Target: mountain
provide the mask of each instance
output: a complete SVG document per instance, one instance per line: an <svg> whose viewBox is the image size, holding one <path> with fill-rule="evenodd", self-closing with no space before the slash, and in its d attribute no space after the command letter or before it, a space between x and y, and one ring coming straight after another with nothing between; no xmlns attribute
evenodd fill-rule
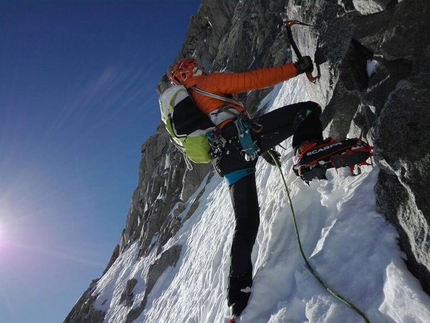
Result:
<svg viewBox="0 0 430 323"><path fill-rule="evenodd" d="M290 103L313 99L323 107L324 136L361 137L375 146L374 166L364 166L360 176L352 177L347 170L330 171L328 181L314 182L308 187L290 171L294 158L288 140L280 147L282 166L291 195L304 251L310 262L326 283L362 311L371 322L426 322L430 316L429 202L426 187L430 179L430 165L428 127L430 39L430 28L426 22L430 9L430 2L417 0L257 1L203 0L191 22L178 58L195 56L207 71L242 71L281 64L296 59L288 44L283 19L295 19L313 26L293 25L293 36L303 54L314 56L322 76L315 85L302 76L270 89L240 95L250 113L262 113ZM226 309L226 288L229 248L233 225L232 211L226 186L208 165L195 165L194 170L188 170L180 154L170 143L161 123L156 132L142 147L138 186L133 194L125 228L102 277L94 280L72 309L65 322L221 322ZM307 270L299 251L289 204L278 170L260 161L258 165L257 178L261 211L261 226L253 252L255 279L250 304L243 314L242 322L362 322L363 318L347 306L328 294ZM170 85L164 75L157 90L161 92Z"/></svg>

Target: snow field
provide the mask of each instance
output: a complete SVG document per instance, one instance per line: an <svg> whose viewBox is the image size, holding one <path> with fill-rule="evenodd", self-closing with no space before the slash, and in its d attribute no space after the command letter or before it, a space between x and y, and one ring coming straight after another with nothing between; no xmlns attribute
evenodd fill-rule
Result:
<svg viewBox="0 0 430 323"><path fill-rule="evenodd" d="M372 323L424 323L430 321L430 299L418 282L408 271L403 261L403 255L397 244L397 233L381 214L376 213L373 188L377 179L378 169L365 166L360 176L351 176L348 169L328 170L328 181L312 181L310 186L305 185L291 170L294 160L292 149L278 149L282 155L282 168L292 199L303 249L311 264L327 285L363 311ZM240 319L241 323L285 323L289 322L332 323L360 323L365 321L350 308L330 295L308 271L299 250L287 195L278 169L260 160L256 174L259 197L261 224L252 256L254 267L254 283L249 304ZM201 186L188 202L190 206L202 188L206 185L198 207L194 214L165 246L164 251L175 245L182 245L181 256L175 267L168 268L158 280L147 298L146 308L134 322L193 323L222 323L227 312L226 295L230 248L234 225L234 218L227 187L217 175ZM132 308L136 308L144 297L149 265L159 257L153 252L147 258L137 259L137 245L135 244L119 257L108 273L101 278L93 295L99 294L96 307L107 312L105 323L122 323L129 309L120 299L126 281L134 277L138 281L133 291L134 296ZM276 87L266 99L272 109L283 105L308 99L299 81L293 80ZM287 139L282 147L291 147Z"/></svg>

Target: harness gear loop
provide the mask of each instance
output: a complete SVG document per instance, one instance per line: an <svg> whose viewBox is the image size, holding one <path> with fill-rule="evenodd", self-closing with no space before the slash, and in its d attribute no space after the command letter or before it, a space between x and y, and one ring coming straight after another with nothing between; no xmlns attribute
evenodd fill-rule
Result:
<svg viewBox="0 0 430 323"><path fill-rule="evenodd" d="M370 323L370 322L366 315L354 305L341 296L337 293L330 289L322 279L316 272L310 264L303 250L303 249L298 229L295 213L291 196L289 191L288 186L280 165L278 161L271 151L268 151L280 173L287 195L292 215L292 218L300 252L307 268L310 272L316 279L324 289L325 289L335 298L347 305L363 318L366 323Z"/></svg>
<svg viewBox="0 0 430 323"><path fill-rule="evenodd" d="M213 158L219 157L222 153L223 148L227 142L225 138L223 137L222 136L218 128L216 128L211 130L206 133L206 137L208 140L211 148L211 152L210 153Z"/></svg>

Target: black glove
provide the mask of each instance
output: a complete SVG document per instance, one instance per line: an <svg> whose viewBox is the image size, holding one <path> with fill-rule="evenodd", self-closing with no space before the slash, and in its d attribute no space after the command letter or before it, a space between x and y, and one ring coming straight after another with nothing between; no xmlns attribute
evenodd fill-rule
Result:
<svg viewBox="0 0 430 323"><path fill-rule="evenodd" d="M304 56L301 58L296 62L294 63L295 67L296 65L297 75L301 74L305 72L312 72L314 67L313 68L313 64L312 59L308 56Z"/></svg>
<svg viewBox="0 0 430 323"><path fill-rule="evenodd" d="M280 159L281 155L280 153L273 149L268 150L270 151L266 151L261 154L261 158L262 156L270 165L274 166L281 165ZM276 163L273 159L271 155L276 159Z"/></svg>

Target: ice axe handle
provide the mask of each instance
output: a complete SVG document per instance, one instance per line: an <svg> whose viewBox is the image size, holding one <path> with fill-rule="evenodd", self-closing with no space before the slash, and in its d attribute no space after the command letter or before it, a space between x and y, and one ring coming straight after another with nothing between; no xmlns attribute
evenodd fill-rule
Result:
<svg viewBox="0 0 430 323"><path fill-rule="evenodd" d="M298 24L302 25L309 26L309 25L296 20L287 20L286 19L285 24L287 28L287 33L289 40L290 43L298 59L301 59L302 57L301 53L296 44L294 40L292 35L291 28L294 24ZM313 83L316 83L316 81L319 77L319 75L318 75L314 77L310 71L306 71L306 75L309 81Z"/></svg>

